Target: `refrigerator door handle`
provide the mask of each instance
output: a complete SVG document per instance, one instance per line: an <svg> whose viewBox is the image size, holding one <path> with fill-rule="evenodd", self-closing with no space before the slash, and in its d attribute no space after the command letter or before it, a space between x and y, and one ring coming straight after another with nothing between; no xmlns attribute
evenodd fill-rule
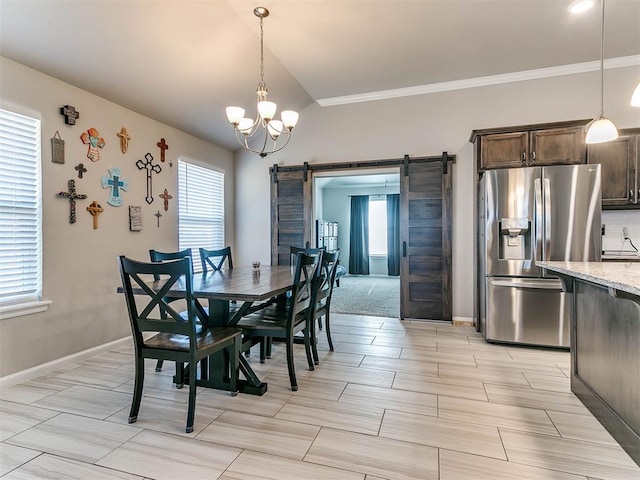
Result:
<svg viewBox="0 0 640 480"><path fill-rule="evenodd" d="M541 179L537 177L534 181L535 199L534 213L535 217L535 226L534 249L534 256L536 261L542 261L542 246L543 224L542 190L541 185Z"/></svg>
<svg viewBox="0 0 640 480"><path fill-rule="evenodd" d="M544 198L544 243L542 256L543 260L549 260L550 256L551 232L551 201L550 194L551 190L549 178L544 177L544 182L543 194Z"/></svg>

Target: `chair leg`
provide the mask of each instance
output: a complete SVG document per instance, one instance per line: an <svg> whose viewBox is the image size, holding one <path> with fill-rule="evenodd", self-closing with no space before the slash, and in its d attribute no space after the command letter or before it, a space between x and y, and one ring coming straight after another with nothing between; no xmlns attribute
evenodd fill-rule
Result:
<svg viewBox="0 0 640 480"><path fill-rule="evenodd" d="M311 329L313 328L308 327L303 331L304 335L304 339L305 351L308 363L309 368L310 372L314 370L314 361L312 355L312 350L311 346L312 336ZM313 320L307 324L313 326Z"/></svg>
<svg viewBox="0 0 640 480"><path fill-rule="evenodd" d="M186 429L186 433L193 433L193 428L195 413L196 389L196 377L197 361L193 361L189 363L190 374L189 377L189 389L188 408Z"/></svg>
<svg viewBox="0 0 640 480"><path fill-rule="evenodd" d="M334 347L332 341L330 329L330 313L327 309L327 312L325 316L325 321L326 333L330 351L334 351Z"/></svg>
<svg viewBox="0 0 640 480"><path fill-rule="evenodd" d="M163 364L163 360L158 360L156 365L155 370L156 372L160 372L162 369Z"/></svg>
<svg viewBox="0 0 640 480"><path fill-rule="evenodd" d="M175 365L176 369L175 378L175 384L177 389L182 389L184 385L185 381L184 379L185 375L184 363L176 362Z"/></svg>
<svg viewBox="0 0 640 480"><path fill-rule="evenodd" d="M267 337L266 340L266 357L267 359L271 359L272 351L272 347L273 341L272 337Z"/></svg>
<svg viewBox="0 0 640 480"><path fill-rule="evenodd" d="M232 396L236 396L238 393L238 385L239 363L239 356L241 351L241 347L242 343L240 334L235 339L233 346L228 348L229 363L230 369L229 384L230 382L231 394Z"/></svg>
<svg viewBox="0 0 640 480"><path fill-rule="evenodd" d="M311 351L313 357L313 361L315 365L319 365L319 359L317 347L317 335L315 330L313 321L312 320L311 325L312 326L310 339Z"/></svg>
<svg viewBox="0 0 640 480"><path fill-rule="evenodd" d="M266 337L262 337L260 340L260 363L262 364L266 363L265 362L268 338Z"/></svg>
<svg viewBox="0 0 640 480"><path fill-rule="evenodd" d="M135 371L134 390L132 404L128 420L128 423L136 423L141 401L143 388L144 376L144 358L136 355L135 364L136 373Z"/></svg>
<svg viewBox="0 0 640 480"><path fill-rule="evenodd" d="M322 322L322 318L321 317L317 319L318 325L319 330L322 330L323 328Z"/></svg>
<svg viewBox="0 0 640 480"><path fill-rule="evenodd" d="M294 365L293 344L293 339L291 338L286 340L286 352L288 371L290 379L291 389L293 391L297 391L298 389L295 373Z"/></svg>

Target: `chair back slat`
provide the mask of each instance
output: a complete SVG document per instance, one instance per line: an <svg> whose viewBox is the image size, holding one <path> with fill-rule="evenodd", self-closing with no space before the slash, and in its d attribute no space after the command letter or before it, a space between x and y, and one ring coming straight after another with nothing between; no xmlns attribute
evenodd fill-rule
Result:
<svg viewBox="0 0 640 480"><path fill-rule="evenodd" d="M309 248L297 247L292 245L290 248L290 265L295 266L297 259L298 253L302 252L307 254L316 255L322 253L326 251L326 247L313 248Z"/></svg>
<svg viewBox="0 0 640 480"><path fill-rule="evenodd" d="M323 254L321 269L317 285L315 303L322 305L331 297L335 280L339 257L340 249L338 249L333 252L327 252Z"/></svg>
<svg viewBox="0 0 640 480"><path fill-rule="evenodd" d="M207 272L210 268L213 271L219 271L223 266L226 260L227 264L227 268L231 269L233 268L233 264L231 252L231 248L228 246L224 248L215 250L208 250L204 248L199 248L200 258L203 272Z"/></svg>
<svg viewBox="0 0 640 480"><path fill-rule="evenodd" d="M186 257L192 259L192 252L190 248L182 250L173 252L164 252L152 249L149 250L151 262L161 262L171 260L177 260ZM154 276L155 281L159 279Z"/></svg>
<svg viewBox="0 0 640 480"><path fill-rule="evenodd" d="M290 316L293 318L311 306L314 296L314 291L320 270L321 260L322 262L323 250L316 254L310 254L303 252L298 252L294 277L294 286L291 297Z"/></svg>

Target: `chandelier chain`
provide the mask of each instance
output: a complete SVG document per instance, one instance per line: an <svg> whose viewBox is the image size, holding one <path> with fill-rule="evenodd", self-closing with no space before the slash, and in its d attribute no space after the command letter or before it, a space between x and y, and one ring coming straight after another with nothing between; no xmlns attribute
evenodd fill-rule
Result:
<svg viewBox="0 0 640 480"><path fill-rule="evenodd" d="M263 35L263 19L264 18L260 17L260 58L261 68L260 72L261 76L261 85L264 86L264 56Z"/></svg>

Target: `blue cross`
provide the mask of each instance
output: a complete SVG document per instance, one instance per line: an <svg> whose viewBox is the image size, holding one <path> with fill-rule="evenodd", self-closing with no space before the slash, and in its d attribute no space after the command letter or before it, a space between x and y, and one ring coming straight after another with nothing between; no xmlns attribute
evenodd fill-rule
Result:
<svg viewBox="0 0 640 480"><path fill-rule="evenodd" d="M111 189L109 198L107 202L108 203L113 206L120 206L123 204L123 200L120 194L120 189L127 191L128 189L128 181L121 178L121 173L119 168L112 167L108 169L110 176L102 176L101 181L102 187Z"/></svg>

